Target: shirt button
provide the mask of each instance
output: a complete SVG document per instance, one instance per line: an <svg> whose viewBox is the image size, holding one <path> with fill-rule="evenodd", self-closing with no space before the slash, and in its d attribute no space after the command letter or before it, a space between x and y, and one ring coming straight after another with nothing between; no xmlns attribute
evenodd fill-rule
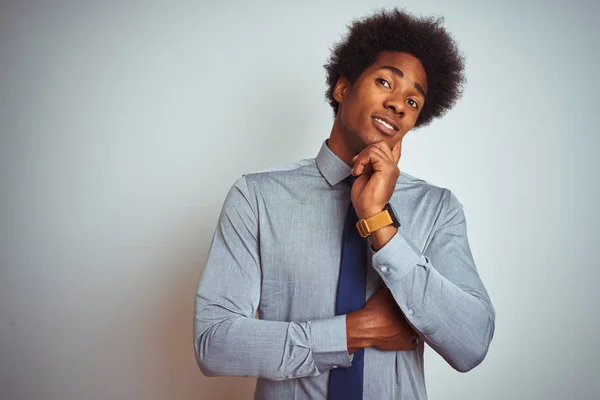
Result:
<svg viewBox="0 0 600 400"><path fill-rule="evenodd" d="M386 272L388 271L388 267L386 266L382 266L381 265L380 270L385 273Z"/></svg>
<svg viewBox="0 0 600 400"><path fill-rule="evenodd" d="M413 309L411 307L409 310L408 308L408 313L409 315L413 315L414 313Z"/></svg>

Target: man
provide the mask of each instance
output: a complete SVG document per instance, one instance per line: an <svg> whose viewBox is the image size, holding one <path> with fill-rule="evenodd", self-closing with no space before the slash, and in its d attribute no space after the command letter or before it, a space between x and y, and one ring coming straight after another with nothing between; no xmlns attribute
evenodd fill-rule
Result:
<svg viewBox="0 0 600 400"><path fill-rule="evenodd" d="M324 142L317 157L290 165L244 176L233 185L225 201L197 291L194 342L197 361L204 375L257 376L256 399L427 399L423 365L424 342L456 369L465 372L477 366L485 357L494 332L495 312L477 272L468 243L465 217L460 203L448 189L440 188L398 170L402 139L411 128L425 125L451 108L459 97L464 80L462 58L449 34L441 26L441 20L415 17L396 9L377 13L352 24L348 35L335 46L327 66L328 98L336 117L328 140Z"/></svg>

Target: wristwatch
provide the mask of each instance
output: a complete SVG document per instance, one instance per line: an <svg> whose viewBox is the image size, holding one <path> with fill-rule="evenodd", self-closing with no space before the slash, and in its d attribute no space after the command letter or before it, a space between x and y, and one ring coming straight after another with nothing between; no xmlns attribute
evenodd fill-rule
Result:
<svg viewBox="0 0 600 400"><path fill-rule="evenodd" d="M356 227L359 233L363 238L368 237L372 233L386 226L391 225L397 227L401 226L400 222L396 216L390 203L387 203L383 211L372 216L367 218L361 219L356 223Z"/></svg>

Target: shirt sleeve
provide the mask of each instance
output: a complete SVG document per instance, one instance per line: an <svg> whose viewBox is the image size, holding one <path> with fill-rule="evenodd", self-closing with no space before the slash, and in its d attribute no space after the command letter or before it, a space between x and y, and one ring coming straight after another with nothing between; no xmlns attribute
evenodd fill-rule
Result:
<svg viewBox="0 0 600 400"><path fill-rule="evenodd" d="M399 229L388 243L373 255L373 265L391 292L408 321L423 339L455 369L462 372L469 371L480 363L485 357L494 333L495 321L495 312L487 292L478 274L468 242L466 222L462 206L449 190L444 191L444 205L439 218L440 222L424 252L419 251Z"/></svg>
<svg viewBox="0 0 600 400"><path fill-rule="evenodd" d="M241 177L231 188L224 203L210 248L207 260L199 281L195 301L194 336L195 357L201 370L206 376L248 376L279 380L318 375L335 367L347 367L351 365L351 357L348 353L346 334L346 316L342 315L330 318L307 321L289 322L260 320L255 318L261 295L261 276L258 222L245 177Z"/></svg>

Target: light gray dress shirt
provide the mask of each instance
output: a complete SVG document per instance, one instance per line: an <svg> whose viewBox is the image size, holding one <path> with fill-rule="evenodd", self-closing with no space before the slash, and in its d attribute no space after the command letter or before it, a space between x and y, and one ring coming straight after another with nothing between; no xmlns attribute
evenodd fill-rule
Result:
<svg viewBox="0 0 600 400"><path fill-rule="evenodd" d="M195 305L194 342L196 358L203 373L208 376L239 376L258 377L254 399L326 399L330 369L350 366L352 359L347 350L345 315L335 316L335 305L339 274L344 220L349 203L350 187L341 181L350 174L350 168L328 148L325 141L317 157L282 167L242 176L232 187L225 200L204 270L199 281ZM422 339L416 351L383 351L366 347L364 361L364 399L426 399L423 359L424 341L458 371L469 371L485 358L494 331L495 312L477 271L468 243L465 216L458 200L449 190L435 186L402 171L390 201L401 223L399 230L385 246L375 253L369 246L367 282L367 299L386 284L407 319Z"/></svg>

